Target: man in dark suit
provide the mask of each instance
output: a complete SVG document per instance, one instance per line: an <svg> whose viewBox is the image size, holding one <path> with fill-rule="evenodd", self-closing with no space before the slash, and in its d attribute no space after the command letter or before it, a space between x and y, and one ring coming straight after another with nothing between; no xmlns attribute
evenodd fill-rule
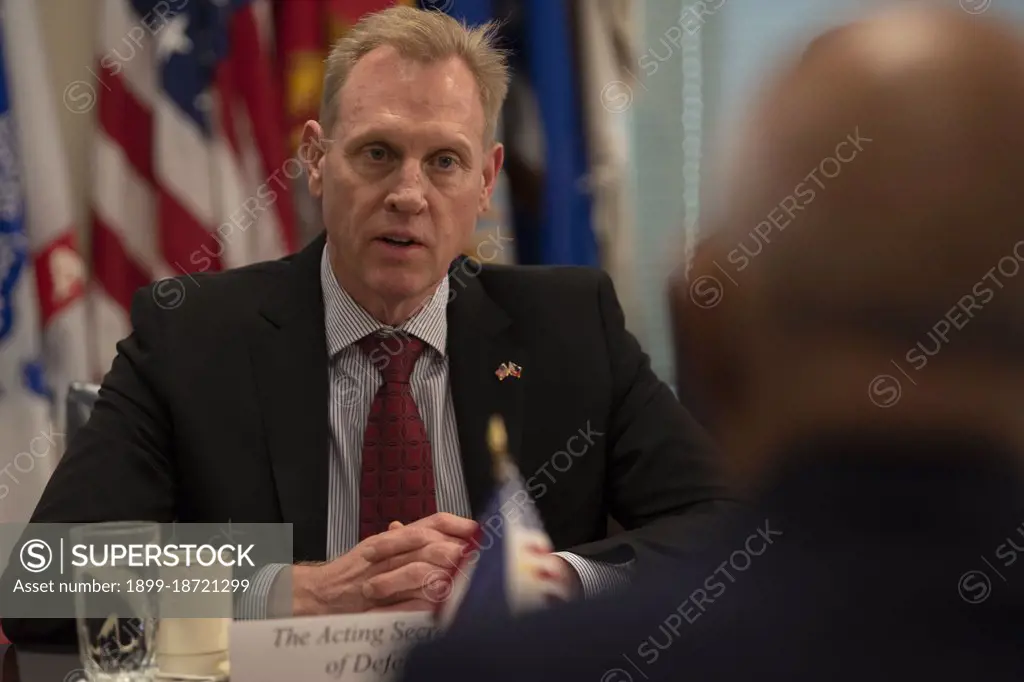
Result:
<svg viewBox="0 0 1024 682"><path fill-rule="evenodd" d="M677 278L672 289L678 340L705 390L734 481L747 503L705 554L627 592L502 623L475 624L412 652L404 682L435 680L634 682L662 680L1024 680L1024 575L1020 560L1024 515L1024 281L1024 227L1020 186L1024 171L1024 40L1004 26L959 12L912 8L895 10L826 34L760 98L719 187L724 203L712 209L713 230L685 278ZM757 230L761 221L787 219L788 226Z"/></svg>
<svg viewBox="0 0 1024 682"><path fill-rule="evenodd" d="M337 46L328 60L321 118L306 125L304 151L311 193L321 200L326 234L292 257L221 274L180 278L170 301L166 281L138 293L132 307L133 332L119 347L89 422L69 446L34 512L33 522L91 522L128 519L191 522L282 522L294 524L294 567L267 566L242 604L242 616L262 617L270 603L285 602L275 611L298 615L432 608L424 582L455 565L494 486L484 432L491 414L503 416L514 451L555 546L550 566L582 598L615 587L662 552L684 552L722 498L708 437L650 367L646 356L627 329L611 281L598 269L489 266L496 249L512 248L501 240L479 248L477 261L461 257L480 213L487 210L504 154L493 133L507 86L506 62L486 29L468 30L442 13L399 7L365 19ZM14 642L53 635L57 624L7 618L2 627ZM607 538L609 514L627 532Z"/></svg>

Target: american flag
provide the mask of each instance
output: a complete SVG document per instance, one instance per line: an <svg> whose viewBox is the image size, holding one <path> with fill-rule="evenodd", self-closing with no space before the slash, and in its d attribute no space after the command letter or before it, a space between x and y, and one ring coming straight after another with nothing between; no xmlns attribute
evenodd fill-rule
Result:
<svg viewBox="0 0 1024 682"><path fill-rule="evenodd" d="M295 223L290 192L291 181L303 173L299 156L287 156L281 99L272 62L271 8L268 0L101 0L97 65L98 126L93 181L92 265L94 285L90 294L95 326L94 352L99 373L105 372L114 358L116 342L130 333L129 312L133 293L148 282L199 272L212 272L284 256L297 249ZM176 294L156 303L174 308L187 300L189 279Z"/></svg>
<svg viewBox="0 0 1024 682"><path fill-rule="evenodd" d="M479 521L480 526L474 539L466 548L460 563L447 572L450 583L432 580L424 592L438 603L434 614L440 627L447 629L515 616L570 600L570 586L562 582L553 564L561 560L552 555L553 545L516 466L503 450L492 446L499 488ZM502 434L497 440L504 443L504 427L498 426ZM496 427L492 421L492 432Z"/></svg>

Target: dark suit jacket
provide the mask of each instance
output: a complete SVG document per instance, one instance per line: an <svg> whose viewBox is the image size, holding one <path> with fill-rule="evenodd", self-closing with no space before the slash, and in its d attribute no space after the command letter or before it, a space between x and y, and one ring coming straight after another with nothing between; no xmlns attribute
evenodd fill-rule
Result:
<svg viewBox="0 0 1024 682"><path fill-rule="evenodd" d="M784 680L791 681L934 680L1024 680L1024 533L1024 482L1017 454L982 440L945 432L919 437L870 439L847 433L794 447L791 463L776 475L757 502L735 516L730 526L700 560L683 563L648 584L617 595L533 615L514 622L475 624L412 652L403 682L446 680L609 682Z"/></svg>
<svg viewBox="0 0 1024 682"><path fill-rule="evenodd" d="M88 424L77 434L50 480L32 519L36 522L82 522L135 519L190 522L292 522L295 561L325 560L327 530L329 433L327 353L320 276L323 235L295 256L223 273L180 277L177 290L165 282L138 292L132 306L133 333L122 342ZM652 373L647 357L627 329L609 277L598 270L574 267L482 266L460 258L450 269L449 335L450 377L464 473L473 512L479 515L493 487L485 430L490 414L500 413L505 420L511 446L555 546L596 560L621 561L635 555L640 566L658 552L683 551L722 498L709 439L664 383ZM44 625L5 618L2 628L16 644ZM494 371L506 360L522 366L522 378L499 381ZM607 538L607 515L614 517L628 532ZM568 446L578 453L590 441L581 457L551 457Z"/></svg>

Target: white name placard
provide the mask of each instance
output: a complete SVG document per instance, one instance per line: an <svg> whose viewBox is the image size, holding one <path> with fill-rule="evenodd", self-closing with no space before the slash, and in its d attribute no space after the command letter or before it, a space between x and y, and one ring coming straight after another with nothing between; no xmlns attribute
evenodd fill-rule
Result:
<svg viewBox="0 0 1024 682"><path fill-rule="evenodd" d="M383 682L400 677L409 649L436 636L438 631L431 614L425 612L357 614L255 621L234 621L230 633L230 677L233 682L278 682L291 679L307 682Z"/></svg>

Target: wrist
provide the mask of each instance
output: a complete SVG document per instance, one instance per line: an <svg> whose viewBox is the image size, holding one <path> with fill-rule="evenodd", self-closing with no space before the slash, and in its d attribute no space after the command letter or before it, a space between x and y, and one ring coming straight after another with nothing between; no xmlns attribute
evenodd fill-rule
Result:
<svg viewBox="0 0 1024 682"><path fill-rule="evenodd" d="M573 565L562 556L554 555L558 561L561 571L563 581L568 586L572 600L582 596L584 592L582 581L579 574Z"/></svg>
<svg viewBox="0 0 1024 682"><path fill-rule="evenodd" d="M324 603L320 596L322 565L300 565L291 566L292 616L307 616L324 615L328 613Z"/></svg>

